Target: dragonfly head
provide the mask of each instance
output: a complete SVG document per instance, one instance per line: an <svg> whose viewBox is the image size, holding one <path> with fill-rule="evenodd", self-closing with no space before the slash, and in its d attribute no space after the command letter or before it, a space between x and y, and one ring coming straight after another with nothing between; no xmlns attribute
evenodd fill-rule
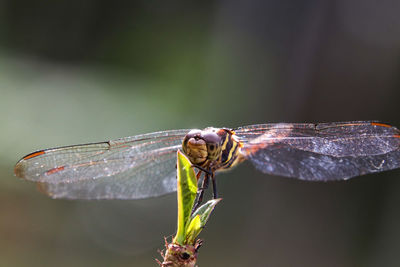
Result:
<svg viewBox="0 0 400 267"><path fill-rule="evenodd" d="M218 129L212 128L207 128L204 130L200 130L196 129L189 132L185 137L182 144L182 148L184 152L192 163L201 166L205 166L208 162L217 160L220 156L221 152L221 136L217 134Z"/></svg>

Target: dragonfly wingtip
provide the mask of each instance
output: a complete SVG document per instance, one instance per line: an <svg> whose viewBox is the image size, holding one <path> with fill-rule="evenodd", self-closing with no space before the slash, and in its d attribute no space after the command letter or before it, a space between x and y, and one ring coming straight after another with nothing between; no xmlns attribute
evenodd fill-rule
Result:
<svg viewBox="0 0 400 267"><path fill-rule="evenodd" d="M24 178L25 176L25 168L23 162L23 160L21 160L15 165L14 170L14 175L20 178Z"/></svg>

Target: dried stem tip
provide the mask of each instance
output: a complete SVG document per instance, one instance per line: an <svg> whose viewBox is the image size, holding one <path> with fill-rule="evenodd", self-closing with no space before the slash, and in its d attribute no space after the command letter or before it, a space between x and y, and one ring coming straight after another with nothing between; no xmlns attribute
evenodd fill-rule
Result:
<svg viewBox="0 0 400 267"><path fill-rule="evenodd" d="M197 252L202 243L198 239L195 245L182 245L171 243L167 245L167 250L165 254L164 260L161 266L164 267L194 267L196 263L197 259Z"/></svg>

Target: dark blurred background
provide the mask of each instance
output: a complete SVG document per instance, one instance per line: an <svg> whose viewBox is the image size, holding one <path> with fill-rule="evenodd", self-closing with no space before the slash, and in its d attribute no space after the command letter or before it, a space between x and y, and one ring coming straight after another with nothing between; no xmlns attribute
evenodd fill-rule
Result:
<svg viewBox="0 0 400 267"><path fill-rule="evenodd" d="M160 130L181 128L230 127L269 122L321 122L355 120L379 120L400 126L398 101L400 94L400 2L396 0L322 0L181 1L48 1L0 0L0 175L0 266L156 266L154 261L163 245L163 236L174 234L176 221L176 200L174 194L159 198L136 201L77 201L53 200L37 192L33 184L13 178L13 166L21 156L41 148L98 141ZM199 266L396 266L400 260L400 210L400 170L356 178L347 182L329 183L310 183L260 174L248 163L218 176L219 190L224 199L217 208L201 237L205 242L200 251Z"/></svg>

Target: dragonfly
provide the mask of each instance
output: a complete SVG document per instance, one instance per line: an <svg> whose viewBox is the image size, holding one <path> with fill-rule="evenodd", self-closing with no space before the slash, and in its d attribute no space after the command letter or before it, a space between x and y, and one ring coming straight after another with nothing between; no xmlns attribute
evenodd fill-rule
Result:
<svg viewBox="0 0 400 267"><path fill-rule="evenodd" d="M372 173L400 168L400 130L387 124L373 121L353 121L351 122L319 123L280 123L258 124L235 128L217 128L169 130L133 136L110 141L60 147L40 150L27 155L18 161L14 170L16 176L37 183L39 190L53 198L80 199L139 199L159 196L176 191L176 152L181 149L198 171L198 179L202 172L215 183L214 173L231 169L240 163L247 160L263 173L294 178L307 181L337 181Z"/></svg>

